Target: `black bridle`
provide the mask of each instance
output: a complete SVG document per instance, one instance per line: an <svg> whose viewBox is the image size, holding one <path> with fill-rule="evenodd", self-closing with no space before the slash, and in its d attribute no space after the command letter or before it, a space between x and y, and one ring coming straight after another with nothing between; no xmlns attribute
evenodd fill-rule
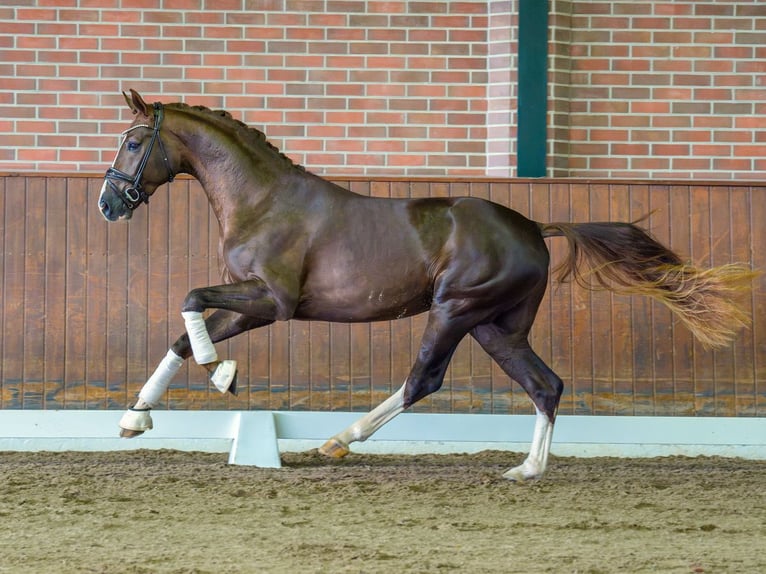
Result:
<svg viewBox="0 0 766 574"><path fill-rule="evenodd" d="M143 127L153 130L151 139L136 172L133 176L119 170L112 166L106 171L105 178L115 193L131 211L143 203L148 203L149 196L143 189L140 182L156 141L169 175L168 181L173 182L174 174L170 166L169 160L160 136L160 129L163 117L163 105L157 101L153 105L154 113L154 127L144 124L136 125L123 132L124 137L134 129ZM129 185L121 189L115 182L125 182Z"/></svg>

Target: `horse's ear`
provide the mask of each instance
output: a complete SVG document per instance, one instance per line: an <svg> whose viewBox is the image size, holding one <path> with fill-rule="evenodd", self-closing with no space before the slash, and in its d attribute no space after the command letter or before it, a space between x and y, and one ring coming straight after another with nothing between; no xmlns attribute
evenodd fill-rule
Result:
<svg viewBox="0 0 766 574"><path fill-rule="evenodd" d="M130 95L124 92L123 95L128 105L134 114L141 114L148 117L149 106L148 105L137 91L130 89Z"/></svg>

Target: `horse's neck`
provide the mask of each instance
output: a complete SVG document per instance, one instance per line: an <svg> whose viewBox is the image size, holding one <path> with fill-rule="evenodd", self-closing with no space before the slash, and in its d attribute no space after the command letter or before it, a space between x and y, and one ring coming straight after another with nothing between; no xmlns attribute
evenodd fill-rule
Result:
<svg viewBox="0 0 766 574"><path fill-rule="evenodd" d="M184 169L200 182L207 195L211 206L221 224L235 211L260 203L272 192L274 182L287 176L294 167L281 158L275 157L272 151L265 146L263 150L252 149L243 145L236 137L232 137L222 128L213 124L198 125L192 122L186 122L186 129L181 128L176 132L186 147L183 159Z"/></svg>

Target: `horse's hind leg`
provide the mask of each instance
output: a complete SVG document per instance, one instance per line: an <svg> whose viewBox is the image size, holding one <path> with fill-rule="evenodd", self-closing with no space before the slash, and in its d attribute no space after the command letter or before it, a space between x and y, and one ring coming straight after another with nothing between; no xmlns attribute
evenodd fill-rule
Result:
<svg viewBox="0 0 766 574"><path fill-rule="evenodd" d="M528 327L520 332L507 327L507 321L520 318L518 314L511 314L502 321L476 327L472 332L473 336L508 375L523 387L534 403L537 414L532 442L528 456L522 464L507 471L503 476L514 481L520 481L541 478L545 471L551 444L553 428L560 398L563 388L563 382L534 352L529 345L527 339Z"/></svg>
<svg viewBox="0 0 766 574"><path fill-rule="evenodd" d="M385 424L417 401L440 388L449 362L458 343L467 332L466 321L455 318L450 319L447 313L438 308L431 310L417 359L404 384L391 396L371 411L344 430L331 438L319 449L320 453L337 458L343 457L350 452L348 444L358 441L364 441Z"/></svg>
<svg viewBox="0 0 766 574"><path fill-rule="evenodd" d="M120 436L127 438L135 437L152 428L153 425L149 411L157 405L186 358L191 357L192 351L188 334L184 334L176 341L150 377L139 392L137 402L123 416L119 424L121 429ZM206 319L206 328L212 342L222 341L254 328L270 323L272 321L265 321L223 310L219 310Z"/></svg>

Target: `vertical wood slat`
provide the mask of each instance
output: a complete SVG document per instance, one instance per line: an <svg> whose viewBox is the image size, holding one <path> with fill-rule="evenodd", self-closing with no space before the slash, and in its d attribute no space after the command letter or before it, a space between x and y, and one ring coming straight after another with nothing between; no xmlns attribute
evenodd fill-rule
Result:
<svg viewBox="0 0 766 574"><path fill-rule="evenodd" d="M66 299L62 294L65 284L67 257L66 226L67 210L67 181L62 178L51 178L47 179L45 238L45 294L39 304L44 305L45 313L44 329L42 335L44 342L44 390L45 398L44 408L53 408L57 406L56 395L61 390L66 379L66 346L61 342L66 340ZM105 251L102 260L106 261Z"/></svg>
<svg viewBox="0 0 766 574"><path fill-rule="evenodd" d="M3 385L2 390L2 408L24 408L24 402L24 337L19 335L24 333L25 278L25 243L27 230L24 225L24 218L19 216L25 212L26 192L26 178L10 178L5 183L4 205L5 209L3 216L4 228L4 270L2 290L3 316L4 321L2 326L3 348L0 357L2 364Z"/></svg>
<svg viewBox="0 0 766 574"><path fill-rule="evenodd" d="M179 308L189 288L220 282L216 252L217 228L198 183L184 179L158 191L149 208L141 208L128 224L106 224L94 206L101 180L72 177L0 177L0 279L1 285L0 408L123 408L134 396L183 327ZM622 414L762 416L766 413L766 300L763 277L745 303L755 322L730 348L714 352L703 350L663 306L648 301L554 285L545 296L531 337L534 348L564 378L567 388L561 412L583 414ZM240 397L223 396L211 389L203 370L193 364L183 367L162 405L171 408L251 408L368 410L402 383L416 354L426 317L374 324L279 323L219 345L219 352L240 362ZM409 197L469 195L491 199L539 220L631 220L652 211L646 223L658 238L702 266L740 260L765 269L766 247L759 225L766 215L763 198L766 186L561 181L453 182L354 180L347 186L366 195ZM417 405L415 410L446 412L530 412L529 400L468 337L455 354L443 390ZM566 251L562 240L550 240L553 265Z"/></svg>

